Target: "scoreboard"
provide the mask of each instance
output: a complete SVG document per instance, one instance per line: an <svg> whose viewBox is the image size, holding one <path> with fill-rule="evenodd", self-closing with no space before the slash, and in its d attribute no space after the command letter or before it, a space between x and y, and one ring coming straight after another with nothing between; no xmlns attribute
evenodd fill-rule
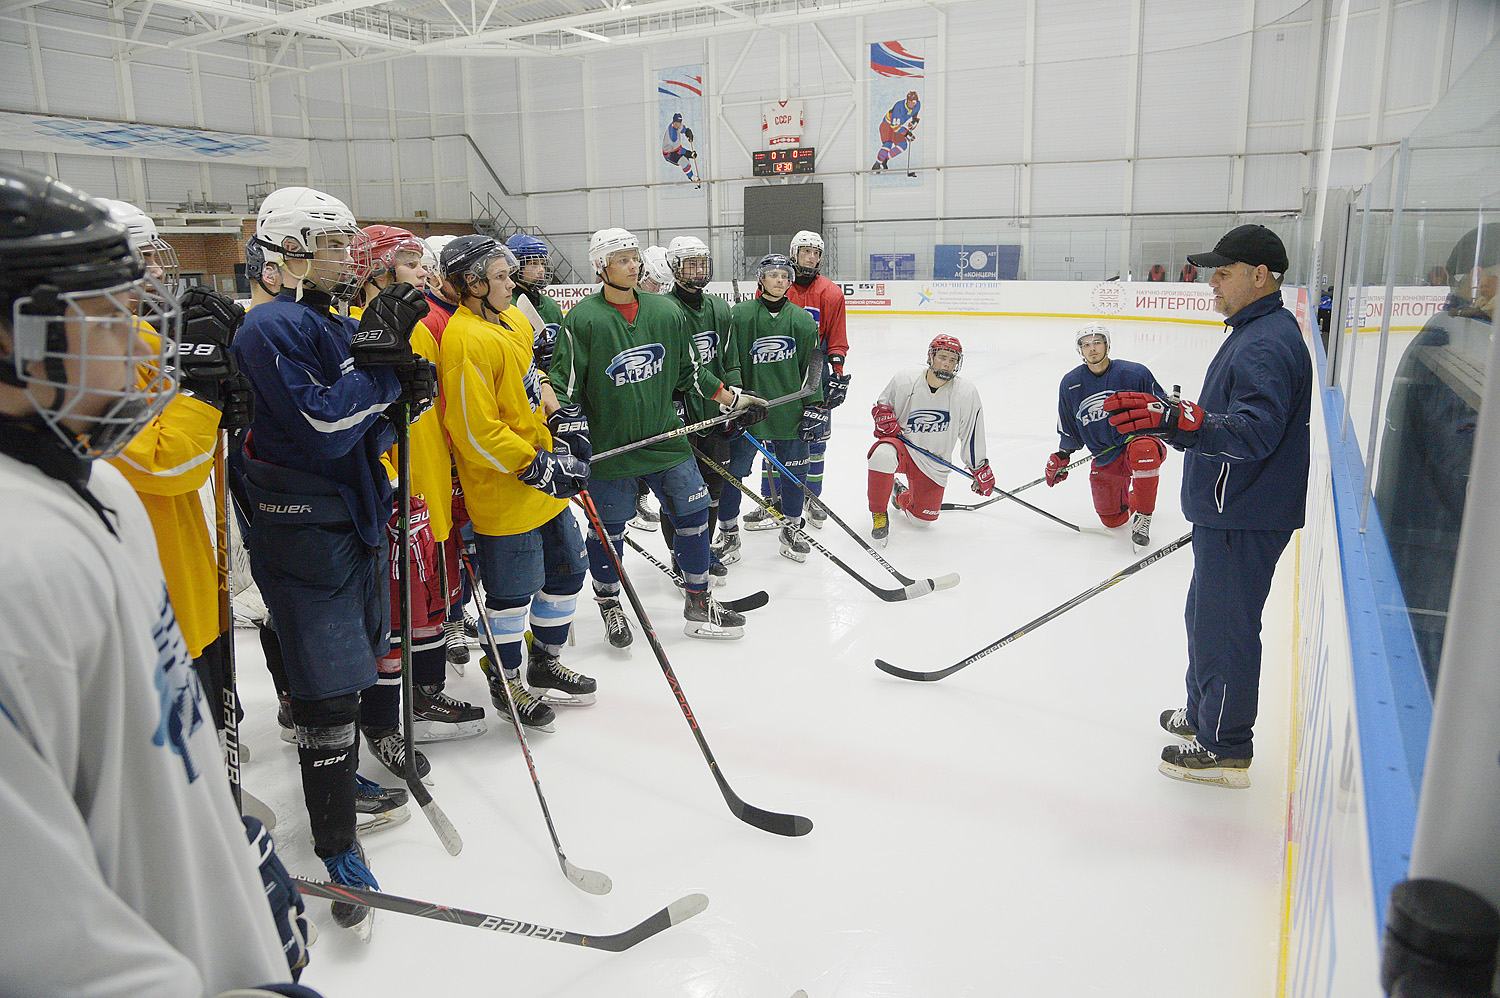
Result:
<svg viewBox="0 0 1500 998"><path fill-rule="evenodd" d="M763 177L815 173L815 148L791 148L789 149L761 150L752 153L752 176Z"/></svg>

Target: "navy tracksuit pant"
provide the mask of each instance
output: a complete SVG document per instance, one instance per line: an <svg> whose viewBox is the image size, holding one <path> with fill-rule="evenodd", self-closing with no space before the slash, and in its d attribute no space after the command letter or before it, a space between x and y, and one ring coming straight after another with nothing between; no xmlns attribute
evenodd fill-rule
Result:
<svg viewBox="0 0 1500 998"><path fill-rule="evenodd" d="M1292 536L1292 531L1223 530L1193 525L1194 570L1187 596L1185 615L1187 635L1187 718L1196 725L1198 743L1218 755L1233 758L1253 758L1252 731L1257 713L1262 650L1260 637L1262 613L1271 585L1276 563Z"/></svg>

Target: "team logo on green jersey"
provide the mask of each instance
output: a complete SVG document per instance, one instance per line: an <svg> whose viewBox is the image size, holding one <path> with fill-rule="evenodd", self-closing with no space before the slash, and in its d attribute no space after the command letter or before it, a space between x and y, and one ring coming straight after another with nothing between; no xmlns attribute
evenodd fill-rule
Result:
<svg viewBox="0 0 1500 998"><path fill-rule="evenodd" d="M716 331L711 329L695 333L693 339L701 364L710 364L714 362L717 356L719 339Z"/></svg>
<svg viewBox="0 0 1500 998"><path fill-rule="evenodd" d="M767 364L796 358L796 343L793 337L785 335L773 335L759 338L753 341L751 362L755 364Z"/></svg>
<svg viewBox="0 0 1500 998"><path fill-rule="evenodd" d="M619 353L609 362L605 372L613 381L617 387L648 380L662 371L664 365L665 349L661 344L652 343L631 348Z"/></svg>

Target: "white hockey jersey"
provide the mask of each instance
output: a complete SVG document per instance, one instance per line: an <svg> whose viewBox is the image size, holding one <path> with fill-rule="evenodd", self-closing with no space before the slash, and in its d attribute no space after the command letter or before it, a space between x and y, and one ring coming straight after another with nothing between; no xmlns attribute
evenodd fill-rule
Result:
<svg viewBox="0 0 1500 998"><path fill-rule="evenodd" d="M90 491L112 512L118 539L69 487L0 453L0 509L6 510L6 538L0 552L0 773L0 876L10 914L0 938L0 994L198 996L291 979L256 863L230 795L211 717L169 603L150 523L139 500L118 470L100 461L93 464Z"/></svg>
<svg viewBox="0 0 1500 998"><path fill-rule="evenodd" d="M891 379L876 401L892 406L906 437L914 444L966 468L972 469L984 463L987 457L981 401L977 389L966 379L956 376L936 390L931 389L925 377L927 368L923 366L899 372ZM916 450L909 450L910 457L922 472L939 485L946 485L949 469Z"/></svg>

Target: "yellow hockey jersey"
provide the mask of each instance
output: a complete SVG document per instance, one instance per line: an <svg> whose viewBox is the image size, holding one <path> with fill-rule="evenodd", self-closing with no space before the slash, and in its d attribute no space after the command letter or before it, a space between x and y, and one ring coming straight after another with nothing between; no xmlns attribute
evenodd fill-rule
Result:
<svg viewBox="0 0 1500 998"><path fill-rule="evenodd" d="M439 399L410 426L411 492L423 498L431 515L430 528L434 539L440 543L448 538L452 530L452 461L442 415L444 404L440 385ZM413 329L409 343L415 353L437 366L440 358L437 340L423 323L418 322ZM393 484L397 481L396 449L392 448L381 458Z"/></svg>
<svg viewBox="0 0 1500 998"><path fill-rule="evenodd" d="M541 410L541 374L533 365L530 325L514 305L501 314L503 325L487 322L466 307L460 305L445 329L440 350L440 382L446 405L444 419L465 496L468 514L477 532L493 536L509 536L532 530L556 517L568 504L520 482L516 474L528 466L539 449L552 449L552 439Z"/></svg>

